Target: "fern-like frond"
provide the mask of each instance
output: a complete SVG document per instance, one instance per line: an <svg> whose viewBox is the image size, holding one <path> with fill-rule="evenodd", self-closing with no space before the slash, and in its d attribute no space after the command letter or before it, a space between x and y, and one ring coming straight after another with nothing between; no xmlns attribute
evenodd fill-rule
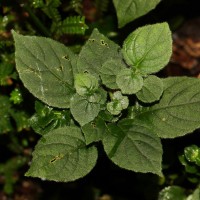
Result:
<svg viewBox="0 0 200 200"><path fill-rule="evenodd" d="M61 1L59 0L46 0L46 2L47 6L57 8L61 5Z"/></svg>
<svg viewBox="0 0 200 200"><path fill-rule="evenodd" d="M58 31L63 34L81 34L81 35L85 34L86 29L88 29L88 27L85 23L85 17L83 16L71 16L69 17L68 17L64 20L63 21Z"/></svg>
<svg viewBox="0 0 200 200"><path fill-rule="evenodd" d="M44 7L43 10L44 13L51 19L56 22L60 22L61 20L61 16L57 8L48 6L49 7Z"/></svg>
<svg viewBox="0 0 200 200"><path fill-rule="evenodd" d="M44 0L46 1L42 0L32 0L32 4L34 8L39 8L51 19L56 22L62 21L61 20L61 16L58 10L58 8L61 4L61 0Z"/></svg>
<svg viewBox="0 0 200 200"><path fill-rule="evenodd" d="M58 8L61 4L60 0L46 0L46 4L44 8L43 6L43 10L47 16L51 19L56 22L60 22L61 20L61 16L58 10Z"/></svg>

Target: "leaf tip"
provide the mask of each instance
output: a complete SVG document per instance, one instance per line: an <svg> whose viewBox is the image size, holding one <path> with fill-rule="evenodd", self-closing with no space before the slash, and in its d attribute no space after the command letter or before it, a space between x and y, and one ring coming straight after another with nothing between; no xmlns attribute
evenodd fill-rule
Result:
<svg viewBox="0 0 200 200"><path fill-rule="evenodd" d="M24 176L29 177L31 177L31 174L29 169L24 175Z"/></svg>
<svg viewBox="0 0 200 200"><path fill-rule="evenodd" d="M12 28L11 32L14 38L16 38L16 36L20 35L13 29Z"/></svg>

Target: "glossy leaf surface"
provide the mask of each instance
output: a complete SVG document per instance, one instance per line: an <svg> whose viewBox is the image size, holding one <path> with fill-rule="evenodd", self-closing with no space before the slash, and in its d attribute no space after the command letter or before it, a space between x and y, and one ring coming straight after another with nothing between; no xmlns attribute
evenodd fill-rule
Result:
<svg viewBox="0 0 200 200"><path fill-rule="evenodd" d="M35 103L35 107L36 113L31 117L29 121L34 131L42 135L47 133L56 128L63 127L69 125L71 119L69 110L59 110L53 109L53 108L43 104L41 102L37 101Z"/></svg>

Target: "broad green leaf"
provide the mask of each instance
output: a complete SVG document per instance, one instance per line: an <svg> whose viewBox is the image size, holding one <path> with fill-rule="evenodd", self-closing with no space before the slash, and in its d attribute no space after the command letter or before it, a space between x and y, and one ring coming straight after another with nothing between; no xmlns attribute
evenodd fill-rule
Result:
<svg viewBox="0 0 200 200"><path fill-rule="evenodd" d="M192 194L188 196L186 200L200 200L200 190L198 187Z"/></svg>
<svg viewBox="0 0 200 200"><path fill-rule="evenodd" d="M160 140L157 136L148 129L142 126L133 124L131 120L122 120L118 125L114 124L109 124L103 140L103 145L106 152L109 158L117 165L123 168L137 172L141 172L145 173L149 172L161 175L162 148Z"/></svg>
<svg viewBox="0 0 200 200"><path fill-rule="evenodd" d="M100 110L100 105L99 103L89 102L88 99L77 94L75 94L71 99L70 106L70 110L75 120L82 126L92 121L98 114Z"/></svg>
<svg viewBox="0 0 200 200"><path fill-rule="evenodd" d="M138 91L142 89L143 83L143 79L141 75L139 74L135 74L133 71L133 70L127 68L120 71L117 76L116 81L118 86L121 90L123 94L134 94L138 92Z"/></svg>
<svg viewBox="0 0 200 200"><path fill-rule="evenodd" d="M144 26L137 29L128 36L124 42L123 47L123 54L125 59L128 64L132 66L135 70L145 75L148 74L154 73L159 71L168 63L171 56L172 50L172 40L171 33L169 27L167 23L159 23L157 24Z"/></svg>
<svg viewBox="0 0 200 200"><path fill-rule="evenodd" d="M18 72L21 79L24 84L33 95L47 104L51 106L62 108L69 108L70 99L74 92L73 83L73 70L72 66L75 65L76 58L70 49L52 39L34 36L24 36L20 35L13 31L13 34L15 42L16 54L15 52L16 67Z"/></svg>
<svg viewBox="0 0 200 200"><path fill-rule="evenodd" d="M118 19L118 27L120 28L124 26L128 23L146 14L150 11L156 7L156 5L161 1L159 0L146 0L142 1L138 0L128 0L124 1L118 0L113 0L113 1L116 11Z"/></svg>
<svg viewBox="0 0 200 200"><path fill-rule="evenodd" d="M101 118L97 117L95 120L85 125L81 128L84 134L86 142L87 145L92 144L90 143L101 141L103 138L103 136L105 132L106 126L105 122Z"/></svg>
<svg viewBox="0 0 200 200"><path fill-rule="evenodd" d="M186 200L186 195L184 193L184 189L178 186L170 186L165 188L159 193L159 197L158 200Z"/></svg>
<svg viewBox="0 0 200 200"><path fill-rule="evenodd" d="M88 95L93 93L97 90L99 85L98 82L98 81L94 76L87 73L83 73L81 74L76 74L75 77L75 85L76 91L79 95L83 96Z"/></svg>
<svg viewBox="0 0 200 200"><path fill-rule="evenodd" d="M127 66L121 61L123 60L117 59L111 59L104 63L100 71L101 78L104 85L105 85L109 88L113 89L117 89L119 88L116 83L116 77L119 72L124 68Z"/></svg>
<svg viewBox="0 0 200 200"><path fill-rule="evenodd" d="M169 78L163 79L164 87L164 91L161 100L156 104L149 108L145 109L137 114L136 118L141 121L141 123L147 126L160 137L165 138L173 138L184 135L191 132L200 127L200 80L196 78L182 77L173 77Z"/></svg>
<svg viewBox="0 0 200 200"><path fill-rule="evenodd" d="M150 103L159 100L163 92L163 84L162 80L155 76L151 75L144 79L144 84L141 90L137 93L136 94L137 98L143 102L148 103Z"/></svg>
<svg viewBox="0 0 200 200"><path fill-rule="evenodd" d="M33 155L33 159L30 168L26 174L26 176L38 177L44 179L62 182L66 182L75 180L84 176L89 173L96 163L97 157L97 151L95 147L91 147L89 148L86 146L84 138L79 128L75 127L66 127L62 128L59 128L52 131L43 136L39 141L34 150Z"/></svg>
<svg viewBox="0 0 200 200"><path fill-rule="evenodd" d="M83 46L78 58L77 65L78 72L81 73L87 72L92 74L99 78L100 73L99 72L102 66L107 60L112 59L118 59L122 58L122 57L119 46L110 40L100 33L99 33L97 29L94 29L90 37L84 46Z"/></svg>

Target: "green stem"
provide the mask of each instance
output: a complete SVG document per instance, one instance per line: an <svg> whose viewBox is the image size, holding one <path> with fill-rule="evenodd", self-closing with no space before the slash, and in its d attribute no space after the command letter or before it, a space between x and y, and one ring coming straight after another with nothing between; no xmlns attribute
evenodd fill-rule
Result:
<svg viewBox="0 0 200 200"><path fill-rule="evenodd" d="M24 6L25 10L29 13L29 15L35 24L38 28L45 36L50 37L51 35L49 32L48 28L47 30L46 28L41 22L38 17L34 14L29 6L25 5Z"/></svg>
<svg viewBox="0 0 200 200"><path fill-rule="evenodd" d="M111 92L109 92L109 96L112 101L113 99L113 93Z"/></svg>

